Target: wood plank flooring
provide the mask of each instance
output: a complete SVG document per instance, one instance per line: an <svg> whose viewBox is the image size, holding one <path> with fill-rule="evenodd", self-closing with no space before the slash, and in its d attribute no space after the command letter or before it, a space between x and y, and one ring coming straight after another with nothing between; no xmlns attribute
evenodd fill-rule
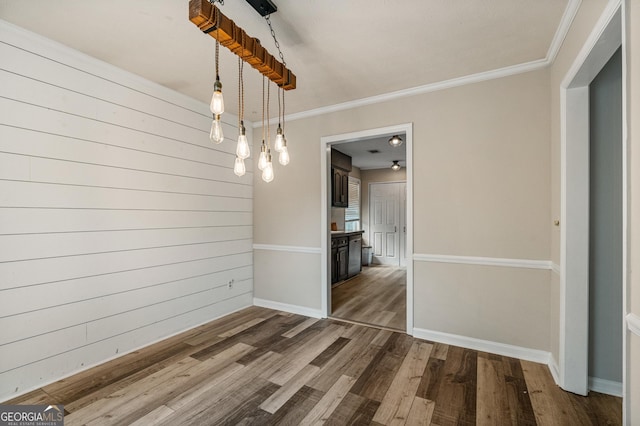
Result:
<svg viewBox="0 0 640 426"><path fill-rule="evenodd" d="M332 306L331 317L353 321L360 323L389 328L406 332L406 268L396 268L388 266L374 265L375 266L364 267L361 273L355 277L343 283L332 288L331 302Z"/></svg>
<svg viewBox="0 0 640 426"><path fill-rule="evenodd" d="M555 385L546 366L530 362L412 338L406 334L329 320L318 320L257 307L251 307L37 390L8 402L14 404L65 404L65 425L367 425L554 425L621 424L621 399L594 393L587 398L564 392Z"/></svg>

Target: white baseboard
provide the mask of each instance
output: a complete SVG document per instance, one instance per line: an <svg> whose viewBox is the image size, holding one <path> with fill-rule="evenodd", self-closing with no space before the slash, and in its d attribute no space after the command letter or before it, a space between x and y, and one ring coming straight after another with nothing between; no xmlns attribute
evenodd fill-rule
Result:
<svg viewBox="0 0 640 426"><path fill-rule="evenodd" d="M549 352L527 348L485 340L442 332L417 328L413 328L413 337L427 340L491 353L549 365L551 355Z"/></svg>
<svg viewBox="0 0 640 426"><path fill-rule="evenodd" d="M640 336L640 317L632 313L629 313L626 317L627 325L628 329L632 332L638 336Z"/></svg>
<svg viewBox="0 0 640 426"><path fill-rule="evenodd" d="M588 384L589 382L589 390L601 393L618 397L623 397L623 387L621 382L616 382L598 378L594 377L589 377Z"/></svg>
<svg viewBox="0 0 640 426"><path fill-rule="evenodd" d="M548 362L549 369L556 385L561 386L560 379L559 366L552 354L550 354L549 359L549 364Z"/></svg>
<svg viewBox="0 0 640 426"><path fill-rule="evenodd" d="M281 311L302 315L314 318L322 318L322 312L318 309L314 309L297 305L293 305L264 299L254 298L253 300L254 306L258 306Z"/></svg>

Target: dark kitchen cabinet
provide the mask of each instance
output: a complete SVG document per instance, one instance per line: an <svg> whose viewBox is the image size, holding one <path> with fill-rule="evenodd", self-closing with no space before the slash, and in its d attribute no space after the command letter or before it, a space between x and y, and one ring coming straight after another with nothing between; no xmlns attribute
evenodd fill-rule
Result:
<svg viewBox="0 0 640 426"><path fill-rule="evenodd" d="M331 282L332 284L337 282L338 281L337 268L338 263L337 260L337 248L332 248L331 253Z"/></svg>
<svg viewBox="0 0 640 426"><path fill-rule="evenodd" d="M332 199L331 197L333 207L339 207L348 208L348 203L349 173L351 171L352 167L351 157L332 148L331 153L332 178L331 183Z"/></svg>
<svg viewBox="0 0 640 426"><path fill-rule="evenodd" d="M331 236L331 256L330 260L331 266L331 282L332 284L345 280L354 276L361 272L362 254L362 231L355 231L357 232L343 233Z"/></svg>
<svg viewBox="0 0 640 426"><path fill-rule="evenodd" d="M349 251L348 237L340 236L341 237L332 238L331 243L331 284L344 280L348 277L348 270L349 265L348 260L348 249Z"/></svg>
<svg viewBox="0 0 640 426"><path fill-rule="evenodd" d="M333 178L332 181L332 206L337 207L348 207L348 199L349 173L341 170L333 168L332 171Z"/></svg>

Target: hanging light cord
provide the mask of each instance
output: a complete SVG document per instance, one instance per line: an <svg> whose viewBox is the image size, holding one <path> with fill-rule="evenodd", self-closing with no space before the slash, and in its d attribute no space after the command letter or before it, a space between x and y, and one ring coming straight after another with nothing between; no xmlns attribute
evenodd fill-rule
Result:
<svg viewBox="0 0 640 426"><path fill-rule="evenodd" d="M215 55L215 64L216 80L219 80L219 50L220 44L218 40L218 34L217 34L219 26L219 12L217 15L216 21L217 19L216 26L216 34Z"/></svg>
<svg viewBox="0 0 640 426"><path fill-rule="evenodd" d="M278 123L280 127L281 119L281 92L282 90L280 86L278 86Z"/></svg>
<svg viewBox="0 0 640 426"><path fill-rule="evenodd" d="M270 149L270 133L269 122L270 114L269 110L270 94L270 86L268 82L267 83L267 95L266 112L266 116L267 130L266 128L267 136L267 148Z"/></svg>
<svg viewBox="0 0 640 426"><path fill-rule="evenodd" d="M265 141L265 82L266 76L263 75L262 88L262 138L263 144Z"/></svg>
<svg viewBox="0 0 640 426"><path fill-rule="evenodd" d="M242 66L243 62L239 56L238 59L238 81L239 81L238 100L239 111L238 118L238 124L239 130L243 123L243 119L244 107L243 102L244 98L243 79L243 73Z"/></svg>

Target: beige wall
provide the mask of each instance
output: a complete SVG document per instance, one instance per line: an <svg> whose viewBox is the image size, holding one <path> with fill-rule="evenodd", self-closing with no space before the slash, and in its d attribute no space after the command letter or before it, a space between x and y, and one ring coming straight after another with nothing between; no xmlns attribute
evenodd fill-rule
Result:
<svg viewBox="0 0 640 426"><path fill-rule="evenodd" d="M320 137L413 122L414 197L414 252L421 253L547 260L550 255L550 220L549 71L546 69L305 119L287 122L287 135L292 161L285 169L276 165L276 180L268 186L255 177L254 238L255 243L320 247L321 172L320 167ZM506 319L520 311L523 320L511 321L491 335L492 341L549 350L549 275L538 270L499 268L487 275L480 266L457 265L438 277L428 273L430 264L416 264L415 291L422 296L415 300L416 318L415 327L482 338L481 327L491 327L492 322L472 313L460 316L458 312L488 312ZM300 265L287 261L287 256L274 256L268 265L255 259L255 293L271 300L312 307L319 306L321 266L304 271L304 280L281 279L278 275L283 268L311 268L311 263ZM439 322L417 312L429 312L440 304L457 306L446 321ZM461 298L458 289L472 287L488 296L480 311L474 298ZM504 300L502 286L512 285L509 294L517 294L525 288L526 299ZM303 288L305 297L293 298ZM270 283L268 290L263 289L263 280ZM547 301L530 303L531 299Z"/></svg>
<svg viewBox="0 0 640 426"><path fill-rule="evenodd" d="M406 168L403 168L397 171L394 171L389 168L384 169L379 169L365 170L361 172L361 192L362 196L361 207L362 227L365 232L364 235L365 244L370 244L368 232L369 232L369 183L406 181Z"/></svg>
<svg viewBox="0 0 640 426"><path fill-rule="evenodd" d="M640 0L627 0L626 5L627 9L626 26L627 82L628 110L627 108L629 155L628 163L629 169L628 187L629 193L629 210L628 214L629 238L628 266L629 270L629 291L628 310L640 317L640 28L638 24L640 20ZM630 391L627 403L631 408L628 424L640 424L640 336L628 332L629 345L627 356L627 365ZM631 26L632 21L635 26Z"/></svg>

